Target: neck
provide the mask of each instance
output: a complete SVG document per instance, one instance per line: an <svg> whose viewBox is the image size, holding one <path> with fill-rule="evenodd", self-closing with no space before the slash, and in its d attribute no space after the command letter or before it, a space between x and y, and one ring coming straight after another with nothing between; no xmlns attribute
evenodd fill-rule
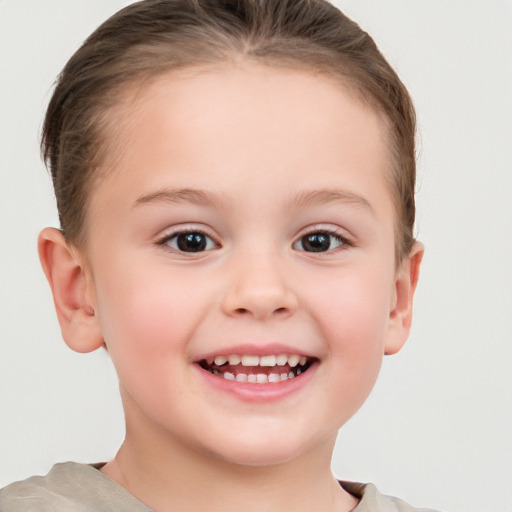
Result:
<svg viewBox="0 0 512 512"><path fill-rule="evenodd" d="M251 466L232 463L169 440L162 432L160 436L152 432L148 435L147 425L133 425L128 422L126 439L115 458L101 470L104 474L125 488L140 501L153 510L160 512L169 512L173 510L243 511L248 512L265 510L270 511L292 510L296 512L325 511L347 512L357 504L357 500L342 489L332 476L330 468L330 461L335 439L329 439L320 445L288 462L262 466Z"/></svg>

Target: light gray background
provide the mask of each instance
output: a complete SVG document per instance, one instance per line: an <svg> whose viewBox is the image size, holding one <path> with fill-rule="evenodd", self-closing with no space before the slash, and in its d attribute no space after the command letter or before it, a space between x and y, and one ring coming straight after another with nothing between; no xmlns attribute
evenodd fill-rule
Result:
<svg viewBox="0 0 512 512"><path fill-rule="evenodd" d="M407 346L399 355L386 358L378 386L358 415L342 429L332 465L337 475L346 479L375 482L383 492L399 495L414 504L455 512L512 512L512 88L512 2L508 0L340 0L336 3L370 32L411 91L418 110L420 135L418 235L427 248L417 299L414 329ZM118 0L0 0L0 487L13 480L47 472L54 461L72 460L90 462L112 458L123 437L122 413L111 363L103 352L80 356L70 351L61 340L49 292L36 256L36 233L46 225L57 225L51 184L38 156L38 132L53 80L78 44L106 17L130 2Z"/></svg>

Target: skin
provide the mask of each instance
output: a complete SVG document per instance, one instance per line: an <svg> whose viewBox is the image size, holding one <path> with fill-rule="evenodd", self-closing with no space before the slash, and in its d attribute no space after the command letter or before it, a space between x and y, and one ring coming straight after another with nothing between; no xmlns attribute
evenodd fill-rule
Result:
<svg viewBox="0 0 512 512"><path fill-rule="evenodd" d="M106 345L118 373L127 426L126 439L117 456L101 470L154 510L350 510L357 502L337 484L330 473L330 460L338 429L359 409L373 387L385 353L395 353L403 346L411 326L412 300L423 250L418 243L400 265L396 266L394 232L395 212L385 176L389 160L383 119L333 81L301 72L247 64L180 76L168 75L141 89L118 110L123 121L115 134L117 151L110 170L93 188L87 215L87 246L81 249L66 243L58 230L44 229L38 242L42 264L51 285L64 339L76 351L87 352ZM317 362L306 383L279 399L245 399L209 385L195 363L199 357L247 344L256 350L271 343L285 344L291 352L313 356ZM175 231L202 232L209 236L207 250L194 253L177 250ZM305 251L303 236L310 232L335 233L329 251Z"/></svg>

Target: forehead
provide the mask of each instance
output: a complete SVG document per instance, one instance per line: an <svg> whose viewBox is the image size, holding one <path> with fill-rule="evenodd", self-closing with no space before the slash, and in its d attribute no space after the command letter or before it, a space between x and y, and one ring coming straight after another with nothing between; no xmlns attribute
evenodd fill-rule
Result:
<svg viewBox="0 0 512 512"><path fill-rule="evenodd" d="M113 112L108 135L113 142L106 160L106 181L138 180L140 194L151 193L151 189L165 184L171 174L174 187L204 188L204 182L210 180L210 186L226 190L231 185L252 183L255 188L267 179L267 184L285 190L294 181L300 180L302 189L339 187L341 182L333 183L333 176L346 177L348 189L371 181L376 186L386 187L389 162L386 122L379 113L365 104L340 81L318 74L249 64L204 70L198 69L162 76L149 83L132 88ZM349 183L355 176L361 184Z"/></svg>

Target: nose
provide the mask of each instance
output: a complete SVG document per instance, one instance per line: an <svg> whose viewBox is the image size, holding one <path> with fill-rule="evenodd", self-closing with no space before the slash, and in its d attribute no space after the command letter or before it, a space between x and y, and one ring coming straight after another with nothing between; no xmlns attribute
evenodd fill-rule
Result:
<svg viewBox="0 0 512 512"><path fill-rule="evenodd" d="M250 316L257 320L266 320L272 318L287 318L296 312L298 305L297 295L285 281L286 277L285 263L260 255L253 255L242 259L245 261L230 265L229 280L222 304L223 311L230 316Z"/></svg>

